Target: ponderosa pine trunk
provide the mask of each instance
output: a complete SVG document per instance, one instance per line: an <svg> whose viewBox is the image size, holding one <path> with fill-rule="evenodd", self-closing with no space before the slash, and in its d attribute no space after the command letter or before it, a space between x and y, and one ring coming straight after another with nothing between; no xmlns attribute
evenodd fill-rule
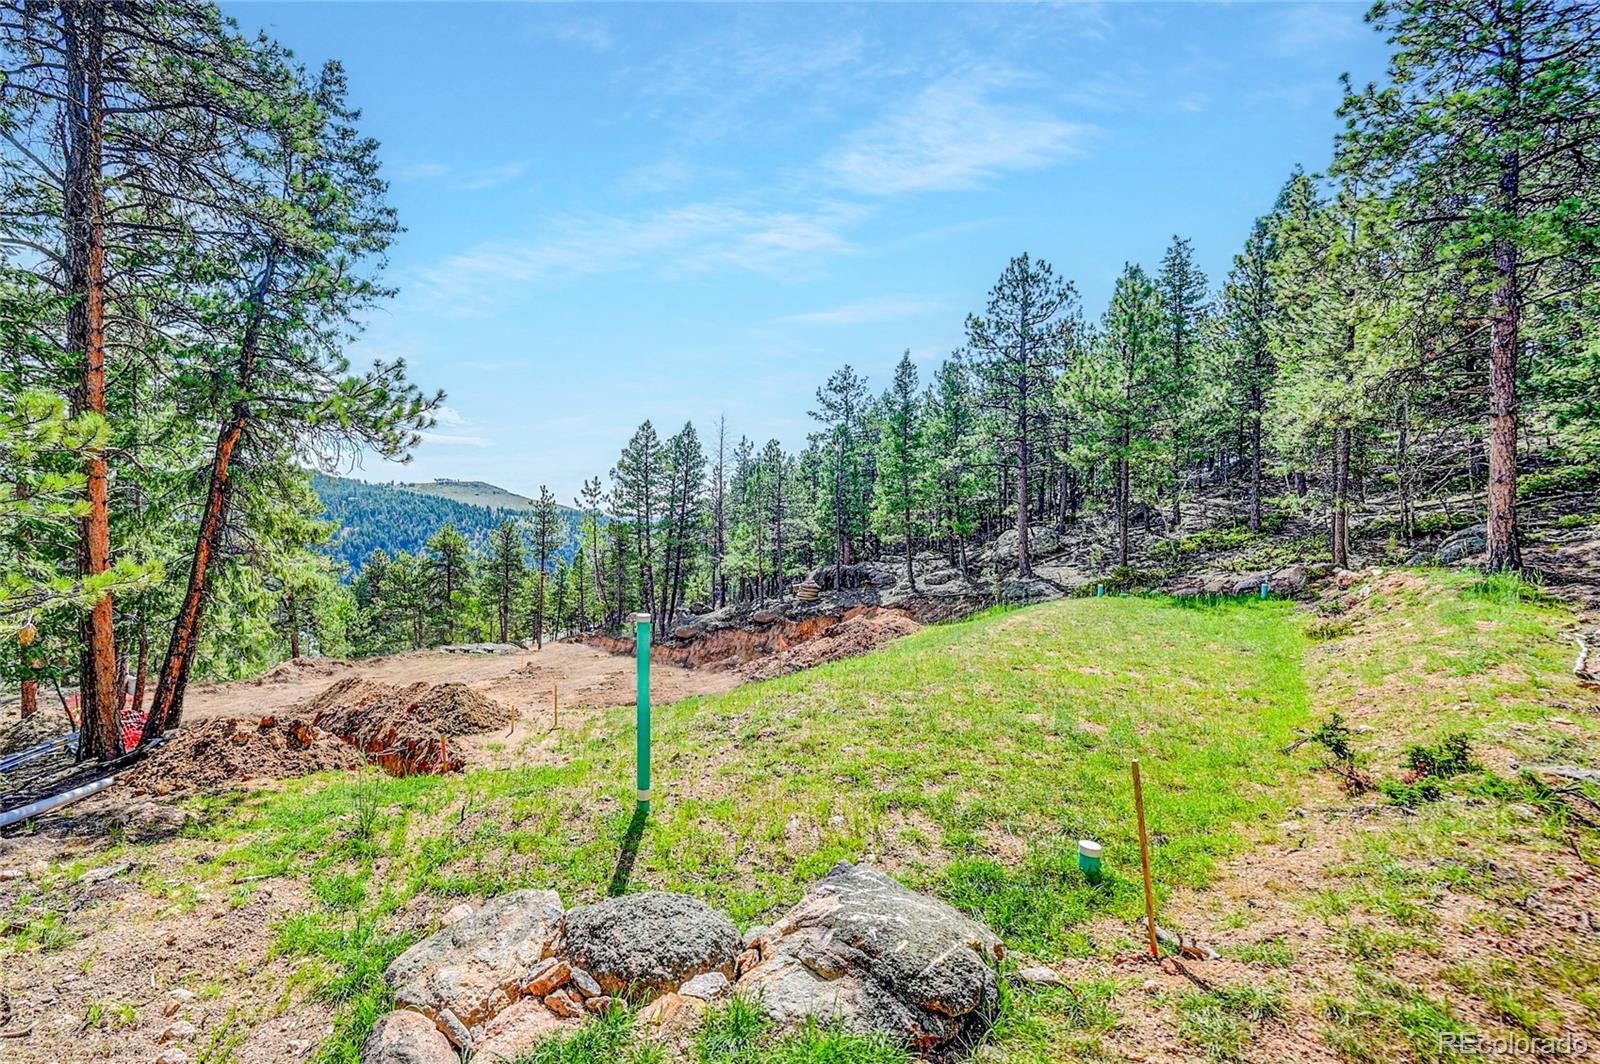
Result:
<svg viewBox="0 0 1600 1064"><path fill-rule="evenodd" d="M1415 515L1412 494L1412 476L1409 449L1409 407L1403 402L1399 412L1397 431L1397 478L1401 507L1400 516L1403 534L1408 545L1415 540Z"/></svg>
<svg viewBox="0 0 1600 1064"><path fill-rule="evenodd" d="M105 9L95 4L62 4L68 103L65 107L66 161L64 215L66 238L66 291L73 301L67 320L67 346L83 358L75 405L79 412L105 414L106 404L104 187L102 170L105 110L102 74ZM112 597L108 592L97 600L83 620L80 689L82 716L79 758L112 759L121 753L116 677L117 661ZM110 571L108 472L104 450L96 446L85 453L87 512L80 521L79 572L88 579Z"/></svg>
<svg viewBox="0 0 1600 1064"><path fill-rule="evenodd" d="M288 622L289 646L291 659L298 659L301 655L300 625L297 596L291 591L286 594L286 611Z"/></svg>
<svg viewBox="0 0 1600 1064"><path fill-rule="evenodd" d="M1129 518L1131 487L1130 471L1127 449L1132 444L1125 433L1123 452L1118 461L1118 519L1119 547L1118 551L1119 565L1126 567L1129 563Z"/></svg>
<svg viewBox="0 0 1600 1064"><path fill-rule="evenodd" d="M1333 497L1331 535L1331 549L1334 565L1338 568L1348 568L1348 494L1351 445L1353 430L1347 427L1336 429L1333 477Z"/></svg>
<svg viewBox="0 0 1600 1064"><path fill-rule="evenodd" d="M180 606L141 741L145 741L180 724L187 684L198 649L207 596L207 576L227 523L232 498L231 467L239 444L253 417L248 405L242 397L234 402L230 418L219 429L202 517L196 539L184 600ZM238 389L246 394L254 376L266 307L276 267L277 247L269 246L262 273L252 300L240 345Z"/></svg>
<svg viewBox="0 0 1600 1064"><path fill-rule="evenodd" d="M38 712L38 683L32 674L35 651L29 650L38 630L30 625L18 636L19 664L25 674L19 684L19 717L25 720ZM20 502L28 498L29 493L23 477L19 475L14 488L14 498ZM19 549L26 550L27 539L25 531L20 538ZM17 370L18 380L22 380L20 363Z"/></svg>
<svg viewBox="0 0 1600 1064"><path fill-rule="evenodd" d="M1250 429L1250 507L1249 524L1251 532L1260 532L1262 525L1262 477L1263 411L1262 390L1258 383L1252 386L1252 413Z"/></svg>
<svg viewBox="0 0 1600 1064"><path fill-rule="evenodd" d="M180 724L186 685L198 647L204 610L206 577L226 523L232 494L229 476L232 460L247 423L249 415L236 412L235 416L221 428L215 449L205 504L194 550L186 593L177 616L141 741L146 741Z"/></svg>
<svg viewBox="0 0 1600 1064"><path fill-rule="evenodd" d="M1500 240L1495 249L1495 264L1500 280L1495 292L1490 349L1490 424L1487 443L1488 459L1487 568L1491 571L1518 570L1522 569L1516 512L1518 422L1517 417L1517 366L1522 299L1519 282L1517 247L1509 240ZM1514 213L1519 196L1519 164L1517 152L1511 152L1502 163L1501 191L1508 210Z"/></svg>

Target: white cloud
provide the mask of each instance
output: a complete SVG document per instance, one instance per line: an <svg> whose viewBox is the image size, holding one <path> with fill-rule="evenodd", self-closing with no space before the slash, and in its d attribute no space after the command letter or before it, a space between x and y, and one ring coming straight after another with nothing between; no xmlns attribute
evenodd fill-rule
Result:
<svg viewBox="0 0 1600 1064"><path fill-rule="evenodd" d="M423 432L419 434L424 443L445 446L462 446L476 448L487 448L495 446L493 441L482 436L427 432Z"/></svg>
<svg viewBox="0 0 1600 1064"><path fill-rule="evenodd" d="M460 175L455 182L456 187L468 191L482 190L505 184L523 175L528 169L528 163L518 161L499 164L467 171Z"/></svg>
<svg viewBox="0 0 1600 1064"><path fill-rule="evenodd" d="M1004 172L1042 168L1080 150L1083 137L1094 129L1091 125L1064 120L1033 104L1002 102L995 97L1011 78L992 72L941 78L872 125L847 138L843 146L823 159L823 169L835 183L864 194L890 194L915 191L973 188Z"/></svg>
<svg viewBox="0 0 1600 1064"><path fill-rule="evenodd" d="M488 241L417 273L423 289L437 299L454 304L459 311L492 302L500 286L638 269L656 269L669 275L729 266L771 276L802 270L829 256L852 250L843 232L867 212L859 206L827 203L793 211L758 209L724 201L686 204L636 216L589 214L559 219L542 227L552 235L532 242Z"/></svg>
<svg viewBox="0 0 1600 1064"><path fill-rule="evenodd" d="M845 326L899 320L920 315L940 308L941 304L934 301L904 296L885 296L825 310L791 315L781 318L780 323L791 324L827 326Z"/></svg>
<svg viewBox="0 0 1600 1064"><path fill-rule="evenodd" d="M395 172L396 179L407 181L418 181L438 179L450 173L450 166L437 162L417 162L398 167Z"/></svg>
<svg viewBox="0 0 1600 1064"><path fill-rule="evenodd" d="M475 191L495 187L514 180L529 171L529 164L524 161L513 161L464 170L445 163L431 161L408 164L395 169L395 178L404 181L435 181L448 179L454 187L466 191Z"/></svg>

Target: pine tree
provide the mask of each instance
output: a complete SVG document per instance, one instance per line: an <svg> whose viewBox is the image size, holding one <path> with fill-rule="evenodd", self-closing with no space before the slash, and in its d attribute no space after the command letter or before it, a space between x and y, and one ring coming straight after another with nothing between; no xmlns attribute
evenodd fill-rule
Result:
<svg viewBox="0 0 1600 1064"><path fill-rule="evenodd" d="M1170 454L1172 489L1171 529L1176 532L1182 520L1183 471L1192 454L1194 421L1196 411L1201 340L1206 331L1208 281L1194 261L1191 241L1175 235L1165 254L1156 283L1162 306L1162 338L1164 361L1161 385L1164 427Z"/></svg>
<svg viewBox="0 0 1600 1064"><path fill-rule="evenodd" d="M979 437L967 373L958 358L944 360L925 397L926 472L931 482L929 489L935 513L932 534L946 543L950 561L965 574L968 568L966 542L977 530L979 499L979 469L986 457Z"/></svg>
<svg viewBox="0 0 1600 1064"><path fill-rule="evenodd" d="M909 590L917 592L914 564L917 522L922 507L926 473L918 397L919 382L916 368L907 349L897 365L891 387L882 400L884 416L879 437L876 465L879 481L872 518L874 528L885 540L903 540L904 563Z"/></svg>
<svg viewBox="0 0 1600 1064"><path fill-rule="evenodd" d="M605 568L603 555L605 548L601 531L601 518L605 503L605 494L599 476L584 481L579 498L574 500L581 514L581 529L578 549L581 553L587 546L589 553L588 568L592 575L596 603L603 621L607 600L604 573ZM580 589L580 615L582 615L582 590Z"/></svg>
<svg viewBox="0 0 1600 1064"><path fill-rule="evenodd" d="M706 459L696 431L690 422L666 443L664 469L665 479L663 535L662 591L658 611L664 625L670 626L682 605L686 584L698 559L697 553L702 543L703 496Z"/></svg>
<svg viewBox="0 0 1600 1064"><path fill-rule="evenodd" d="M1404 3L1379 0L1368 15L1394 45L1387 86L1349 92L1341 112L1349 125L1339 149L1338 168L1390 192L1403 224L1431 229L1437 237L1438 265L1466 282L1472 314L1488 320L1488 568L1495 570L1522 568L1517 511L1519 389L1525 375L1523 349L1530 330L1564 298L1564 278L1592 263L1600 238L1600 137L1600 12L1586 0L1423 0Z"/></svg>
<svg viewBox="0 0 1600 1064"><path fill-rule="evenodd" d="M1129 565L1129 522L1135 478L1153 464L1158 455L1152 431L1161 413L1163 369L1163 308L1159 290L1140 266L1129 264L1118 279L1097 338L1077 364L1064 392L1066 401L1082 413L1096 459L1109 461L1113 468L1113 498L1118 530L1118 565Z"/></svg>
<svg viewBox="0 0 1600 1064"><path fill-rule="evenodd" d="M1370 237L1375 205L1363 201L1352 181L1346 181L1333 201L1325 202L1310 178L1299 174L1290 184L1279 224L1273 282L1282 308L1271 330L1271 342L1280 377L1269 402L1268 418L1277 450L1308 458L1320 452L1328 456L1331 554L1335 566L1349 566L1349 503L1352 466L1360 433L1373 418L1370 340L1386 332L1373 300L1382 280L1374 274L1376 249Z"/></svg>
<svg viewBox="0 0 1600 1064"><path fill-rule="evenodd" d="M715 445L710 467L710 534L708 546L710 566L710 601L714 607L726 606L726 579L724 561L728 546L729 522L727 472L727 432L725 416L718 416Z"/></svg>
<svg viewBox="0 0 1600 1064"><path fill-rule="evenodd" d="M254 200L243 205L244 236L207 268L229 271L231 299L207 298L198 316L222 332L236 327L237 337L218 349L194 352L206 367L200 398L220 415L199 531L191 560L188 589L177 616L145 731L147 736L177 725L204 611L206 574L228 520L232 479L248 469L252 451L272 459L295 448L333 450L345 446L364 447L393 460L406 459L443 395L426 397L405 380L403 361L377 362L364 373L351 374L342 345L359 312L387 293L373 277L396 226L392 212L382 201L385 187L377 174L376 143L358 133L343 99L348 89L341 71L332 65L323 71L265 149Z"/></svg>
<svg viewBox="0 0 1600 1064"><path fill-rule="evenodd" d="M835 571L835 587L843 587L843 567L853 562L852 551L865 527L866 515L860 504L863 494L861 483L866 475L861 451L868 402L867 383L848 364L831 374L826 384L816 390L816 405L809 416L824 427L814 438L823 451L824 490L818 496L818 524L831 530L831 558Z"/></svg>
<svg viewBox="0 0 1600 1064"><path fill-rule="evenodd" d="M551 557L566 540L566 528L553 494L546 486L541 484L529 524L532 552L536 566L533 593L535 606L533 619L534 637L537 647L542 648L545 618L546 585Z"/></svg>
<svg viewBox="0 0 1600 1064"><path fill-rule="evenodd" d="M517 521L507 518L492 533L481 566L486 598L493 608L497 622L500 642L509 642L513 636L513 608L525 583L526 571L526 544L523 529Z"/></svg>
<svg viewBox="0 0 1600 1064"><path fill-rule="evenodd" d="M646 420L638 428L623 451L612 473L612 497L620 515L625 515L634 536L634 548L638 569L638 593L646 609L656 615L657 576L655 534L665 488L662 449L659 438L650 421ZM619 620L623 612L619 605Z"/></svg>
<svg viewBox="0 0 1600 1064"><path fill-rule="evenodd" d="M446 523L427 540L426 548L431 561L434 596L432 607L436 627L442 631L447 642L456 643L457 619L457 601L468 578L471 558L471 546L453 523Z"/></svg>
<svg viewBox="0 0 1600 1064"><path fill-rule="evenodd" d="M1278 309L1274 290L1273 263L1277 255L1275 240L1278 225L1272 216L1257 220L1243 249L1235 257L1221 294L1218 313L1212 324L1212 337L1207 346L1208 361L1206 410L1200 421L1207 426L1207 433L1214 446L1242 422L1248 446L1248 519L1250 530L1260 532L1263 521L1263 481L1266 402L1277 373L1270 339Z"/></svg>
<svg viewBox="0 0 1600 1064"><path fill-rule="evenodd" d="M970 315L966 322L968 360L979 383L978 402L990 415L997 443L1010 454L1014 479L1018 572L1023 578L1033 575L1029 535L1032 463L1040 443L1040 426L1053 410L1055 386L1081 330L1079 299L1072 283L1057 279L1049 263L1024 256L1012 259L991 291L984 316Z"/></svg>
<svg viewBox="0 0 1600 1064"><path fill-rule="evenodd" d="M788 494L790 485L788 461L778 440L772 438L763 449L759 465L759 476L761 504L764 519L761 523L771 562L771 578L769 586L772 593L781 595L787 569L786 546L786 534L790 511ZM760 569L765 572L765 560Z"/></svg>

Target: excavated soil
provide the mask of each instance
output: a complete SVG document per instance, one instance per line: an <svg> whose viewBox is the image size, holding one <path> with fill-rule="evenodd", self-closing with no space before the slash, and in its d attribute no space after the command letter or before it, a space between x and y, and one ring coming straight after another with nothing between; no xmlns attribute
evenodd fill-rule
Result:
<svg viewBox="0 0 1600 1064"><path fill-rule="evenodd" d="M346 659L297 657L286 660L259 676L243 682L253 686L291 684L301 680L332 676L357 664Z"/></svg>
<svg viewBox="0 0 1600 1064"><path fill-rule="evenodd" d="M61 713L43 710L26 719L19 720L0 730L0 757L27 750L45 741L68 734L71 730L70 724Z"/></svg>
<svg viewBox="0 0 1600 1064"><path fill-rule="evenodd" d="M482 733L511 725L517 715L515 710L460 683L432 684L421 682L400 686L350 676L333 684L304 707L317 726L355 745L387 770L396 774L461 768L465 759L449 748L448 738Z"/></svg>
<svg viewBox="0 0 1600 1064"><path fill-rule="evenodd" d="M695 635L682 642L662 644L652 648L652 660L686 668L732 672L744 680L768 679L829 662L863 654L923 627L907 610L858 605L839 616L816 616L797 620L775 619L755 627L730 627ZM582 641L618 654L634 654L633 640L601 635L584 636Z"/></svg>
<svg viewBox="0 0 1600 1064"><path fill-rule="evenodd" d="M900 611L869 608L859 612L847 613L844 619L815 638L783 651L750 661L741 668L741 674L752 680L768 679L827 663L865 654L893 640L917 632L922 626Z"/></svg>
<svg viewBox="0 0 1600 1064"><path fill-rule="evenodd" d="M266 718L256 723L231 719L207 721L183 728L121 778L123 783L137 793L161 796L177 796L232 787L244 781L279 780L331 769L355 769L365 760L353 746L304 718Z"/></svg>
<svg viewBox="0 0 1600 1064"><path fill-rule="evenodd" d="M460 683L431 684L421 681L403 686L369 680L362 677L348 677L333 684L306 705L306 709L315 716L318 725L341 736L354 736L371 725L403 720L451 736L478 734L509 725L517 715L515 710Z"/></svg>

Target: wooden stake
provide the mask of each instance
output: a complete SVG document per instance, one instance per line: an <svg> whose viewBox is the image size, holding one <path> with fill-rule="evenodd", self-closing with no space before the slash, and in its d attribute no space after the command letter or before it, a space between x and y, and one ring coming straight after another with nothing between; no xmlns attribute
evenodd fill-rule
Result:
<svg viewBox="0 0 1600 1064"><path fill-rule="evenodd" d="M1132 777L1140 843L1149 953L1153 957L1159 957L1159 950L1148 839L1139 762L1135 758L1131 764Z"/></svg>
<svg viewBox="0 0 1600 1064"><path fill-rule="evenodd" d="M552 704L553 728L559 728L559 683L553 683L552 688Z"/></svg>

